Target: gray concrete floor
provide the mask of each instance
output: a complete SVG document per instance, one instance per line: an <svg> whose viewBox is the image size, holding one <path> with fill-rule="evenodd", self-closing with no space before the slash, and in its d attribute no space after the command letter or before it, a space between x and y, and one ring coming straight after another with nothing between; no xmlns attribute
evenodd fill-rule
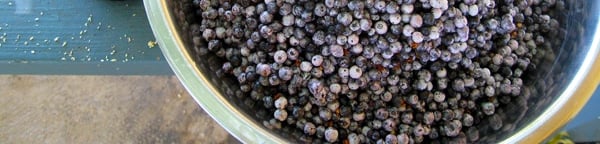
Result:
<svg viewBox="0 0 600 144"><path fill-rule="evenodd" d="M0 143L146 143L236 143L237 141L207 115L192 99L174 76L28 76L0 75Z"/></svg>

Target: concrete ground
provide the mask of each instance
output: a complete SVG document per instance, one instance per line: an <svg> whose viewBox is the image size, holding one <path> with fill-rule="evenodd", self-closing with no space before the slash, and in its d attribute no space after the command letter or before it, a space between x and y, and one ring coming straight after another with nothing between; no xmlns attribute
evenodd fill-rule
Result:
<svg viewBox="0 0 600 144"><path fill-rule="evenodd" d="M174 76L28 76L0 75L0 143L159 143L238 143L235 139L209 117L192 99Z"/></svg>

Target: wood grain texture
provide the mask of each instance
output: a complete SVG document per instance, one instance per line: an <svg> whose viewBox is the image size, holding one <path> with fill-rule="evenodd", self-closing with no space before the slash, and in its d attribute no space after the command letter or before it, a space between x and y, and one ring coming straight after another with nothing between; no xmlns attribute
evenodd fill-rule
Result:
<svg viewBox="0 0 600 144"><path fill-rule="evenodd" d="M41 63L47 64L60 63L62 67L71 67L64 64L101 64L137 62L153 62L149 65L134 65L117 68L98 68L99 74L106 73L112 73L107 71L131 70L140 69L136 72L141 74L148 73L152 75L152 71L143 71L144 67L164 68L167 70L153 73L170 74L166 63L158 47L149 48L147 43L154 40L141 0L120 1L106 0L0 0L0 63L6 64ZM15 69L11 71L0 69L0 73L14 73L14 71L23 71L22 73L36 73L44 74L48 73L41 70L26 72L26 69ZM71 71L77 72L79 68L72 65Z"/></svg>

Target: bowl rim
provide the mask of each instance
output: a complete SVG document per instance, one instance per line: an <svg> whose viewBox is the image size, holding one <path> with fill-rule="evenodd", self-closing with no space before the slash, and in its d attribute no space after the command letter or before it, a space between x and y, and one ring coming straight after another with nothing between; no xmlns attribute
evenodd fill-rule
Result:
<svg viewBox="0 0 600 144"><path fill-rule="evenodd" d="M597 22L591 28L593 38L590 44L583 46L589 49L585 55L581 64L574 77L556 100L553 101L539 116L519 130L499 143L539 143L543 141L560 129L572 119L576 116L578 112L582 109L595 91L600 81L600 58L598 57L600 50L600 12L594 10L594 13L590 14L590 21ZM600 3L595 3L591 5L592 9L600 9Z"/></svg>
<svg viewBox="0 0 600 144"><path fill-rule="evenodd" d="M194 60L181 40L173 19L172 15L165 0L144 0L144 4L148 18L154 35L164 56L173 71L183 85L193 98L214 120L231 134L239 140L245 143L283 143L287 142L286 140L261 126L248 117L239 117L246 114L238 110L220 94L216 88L210 84L209 78L200 72L198 66L194 64ZM600 39L593 39L588 52L585 56L579 70L565 90L561 93L558 99L552 102L546 110L523 128L500 142L502 143L540 143L569 121L581 110L597 87L600 80L600 59L597 58L600 51ZM595 28L593 37L600 37L600 21L592 28ZM600 15L596 14L596 20Z"/></svg>
<svg viewBox="0 0 600 144"><path fill-rule="evenodd" d="M185 45L182 41L173 21L172 13L168 9L167 2L162 0L144 0L144 4L148 18L160 48L171 68L180 81L193 98L202 108L210 116L227 131L239 140L246 143L250 142L255 143L282 143L286 142L282 137L273 134L257 124L247 117L241 117L238 115L245 115L240 111L235 109L218 91L214 86L210 85L209 78L202 74L197 66L193 64L194 61L189 52L185 49Z"/></svg>

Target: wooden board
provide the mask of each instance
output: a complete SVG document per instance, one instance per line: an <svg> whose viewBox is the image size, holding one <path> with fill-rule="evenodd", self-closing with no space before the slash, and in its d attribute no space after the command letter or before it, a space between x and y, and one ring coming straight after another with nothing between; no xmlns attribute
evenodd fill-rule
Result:
<svg viewBox="0 0 600 144"><path fill-rule="evenodd" d="M148 42L154 40L141 0L116 1L112 0L0 0L0 73L5 74L142 74L172 74L158 47L149 48Z"/></svg>

